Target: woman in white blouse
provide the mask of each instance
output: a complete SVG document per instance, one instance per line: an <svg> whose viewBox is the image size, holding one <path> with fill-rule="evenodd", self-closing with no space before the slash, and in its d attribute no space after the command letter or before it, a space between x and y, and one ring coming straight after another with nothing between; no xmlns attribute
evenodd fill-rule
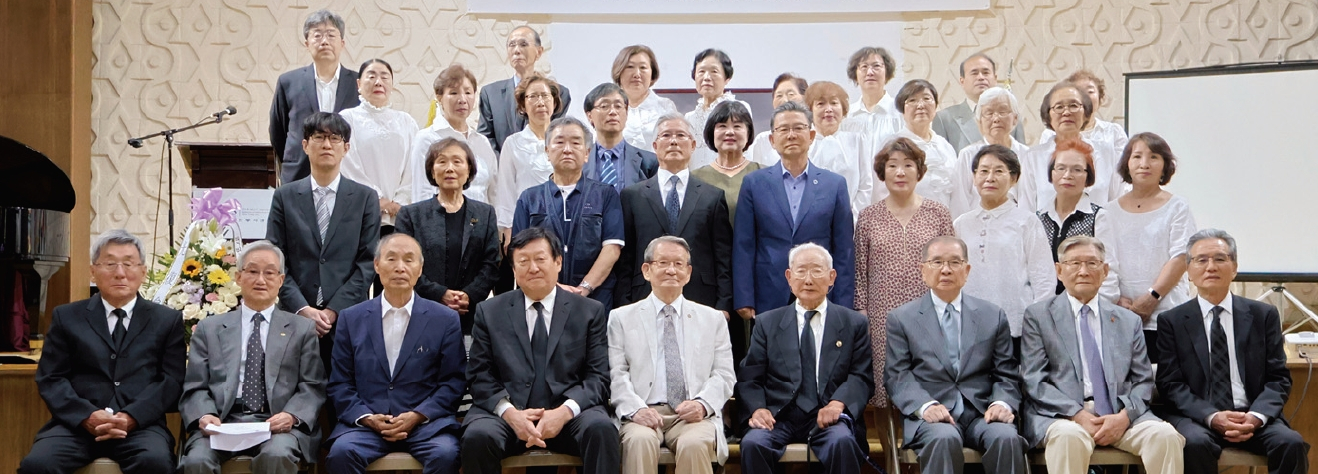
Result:
<svg viewBox="0 0 1318 474"><path fill-rule="evenodd" d="M1049 248L1052 259L1057 262L1057 249L1065 239L1078 235L1086 235L1099 239L1106 246L1105 259L1110 268L1098 294L1111 303L1116 303L1119 295L1118 277L1120 273L1115 230L1104 208L1090 199L1085 189L1093 186L1095 181L1093 147L1078 138L1059 142L1048 163L1049 181L1054 190L1053 199L1036 213L1049 241ZM1064 289L1060 281L1056 281L1055 294L1060 294Z"/></svg>
<svg viewBox="0 0 1318 474"><path fill-rule="evenodd" d="M860 212L869 206L873 183L872 159L868 154L869 147L865 137L862 133L839 130L848 110L848 97L844 89L834 82L819 81L809 86L805 95L805 104L810 108L817 133L809 151L810 163L843 176L847 184L853 216L859 216Z"/></svg>
<svg viewBox="0 0 1318 474"><path fill-rule="evenodd" d="M412 171L409 160L412 141L419 127L414 119L407 113L390 108L390 98L394 89L392 67L381 59L372 59L362 63L357 84L361 102L359 106L339 112L353 131L353 141L341 165L341 172L343 176L372 188L377 193L381 212L381 235L392 233L395 216L401 207L412 202Z"/></svg>
<svg viewBox="0 0 1318 474"><path fill-rule="evenodd" d="M1012 149L996 144L980 146L967 165L973 170L973 185L980 199L974 209L956 218L954 222L955 233L967 244L968 262L973 266L963 290L968 294L986 299L1001 307L1007 316L1015 350L1018 356L1024 310L1028 305L1054 295L1056 278L1049 241L1038 218L1030 211L1021 208L1009 197L1009 191L1020 178L1021 168L1017 155ZM984 108L982 96L979 110ZM1005 132L1010 136L1011 126Z"/></svg>
<svg viewBox="0 0 1318 474"><path fill-rule="evenodd" d="M412 175L412 202L421 202L434 197L438 191L427 179L431 171L424 169L428 151L431 145L444 138L456 138L468 144L476 158L479 172L472 177L468 187L461 193L467 198L489 204L494 200L493 184L498 174L498 158L487 139L468 124L467 120L476 108L476 80L473 74L460 64L454 64L442 71L435 79L434 88L442 116L437 117L432 125L418 132L411 147Z"/></svg>
<svg viewBox="0 0 1318 474"><path fill-rule="evenodd" d="M879 47L862 47L849 58L846 75L861 90L861 98L849 105L848 119L843 126L844 130L860 132L866 136L872 145L869 154L872 158L885 145L889 142L891 137L903 128L903 119L893 96L886 91L887 84L895 77L896 65L892 56L886 49ZM886 196L886 188L878 187L883 190Z"/></svg>
<svg viewBox="0 0 1318 474"><path fill-rule="evenodd" d="M932 84L922 79L915 79L906 83L896 96L896 105L903 118L904 127L892 137L907 137L924 152L927 171L917 187L917 193L944 206L949 206L951 199L953 186L952 178L957 155L950 143L933 131L932 124L938 104L938 92ZM872 199L876 202L886 197L886 188L874 189Z"/></svg>
<svg viewBox="0 0 1318 474"><path fill-rule="evenodd" d="M774 80L772 106L776 109L785 102L792 101L804 104L804 98L808 85L806 80L790 73L782 73ZM749 157L753 161L765 167L774 165L779 162L781 158L773 147L770 138L771 130L765 130L754 137Z"/></svg>
<svg viewBox="0 0 1318 474"><path fill-rule="evenodd" d="M1157 318L1159 314L1189 300L1189 286L1185 275L1187 264L1185 257L1186 245L1197 228L1187 200L1162 189L1175 173L1176 160L1166 141L1156 134L1146 132L1132 136L1118 164L1118 172L1124 181L1134 186L1130 191L1108 205L1106 209L1116 234L1116 250L1123 267L1119 277L1120 297L1117 303L1143 317L1146 342L1153 360L1157 360Z"/></svg>
<svg viewBox="0 0 1318 474"><path fill-rule="evenodd" d="M1081 131L1093 118L1094 104L1089 96L1076 85L1068 82L1062 82L1055 85L1045 96L1040 108L1040 115L1046 126L1057 134L1031 147L1022 160L1024 180L1020 183L1017 195L1019 203L1028 209L1044 209L1055 195L1050 181L1051 173L1048 166L1058 142L1068 140L1082 140L1090 146L1096 175L1087 192L1090 199L1096 203L1105 204L1119 196L1124 189L1120 182L1114 182L1115 174L1116 152L1106 145L1097 144L1083 137Z"/></svg>
<svg viewBox="0 0 1318 474"><path fill-rule="evenodd" d="M1018 122L1020 111L1019 103L1012 93L1001 87L992 87L981 93L976 109L975 117L982 139L967 146L959 152L954 169L954 185L951 204L949 209L955 217L977 209L982 198L974 180L976 172L973 163L980 150L989 145L997 145L1011 150L1017 160L1017 170L1014 174L1012 184L1033 177L1027 174L1022 174L1018 160L1028 151L1028 147L1013 138L1011 134ZM1009 199L1016 200L1017 194L1014 185L1004 189ZM1025 208L1025 211L1032 214L1035 209Z"/></svg>
<svg viewBox="0 0 1318 474"><path fill-rule="evenodd" d="M553 170L545 151L545 135L553 115L563 108L561 90L557 83L545 76L535 73L522 78L515 91L514 96L519 114L527 117L527 125L523 130L508 137L502 147L500 157L500 178L495 181L495 208L503 243L507 245L517 200L522 192L528 188L546 182Z"/></svg>
<svg viewBox="0 0 1318 474"><path fill-rule="evenodd" d="M651 90L652 85L659 79L660 73L655 55L652 49L644 45L632 45L622 49L614 60L611 72L613 81L621 87L627 96L629 105L625 128L623 132L624 140L632 146L648 151L653 151L654 131L657 119L665 114L678 112L672 100L660 96Z"/></svg>
<svg viewBox="0 0 1318 474"><path fill-rule="evenodd" d="M1102 120L1099 116L1098 109L1107 103L1109 98L1106 93L1105 82L1091 71L1082 69L1068 76L1065 80L1074 84L1089 96L1094 106L1095 111L1092 118L1080 133L1092 145L1097 147L1101 146L1108 148L1113 156L1120 155L1129 141L1126 132L1122 126L1113 122ZM1040 142L1046 141L1056 133L1046 128L1042 133Z"/></svg>
<svg viewBox="0 0 1318 474"><path fill-rule="evenodd" d="M711 48L700 52L695 56L691 75L700 98L693 110L684 116L695 130L704 130L705 123L714 106L726 100L736 100L734 95L726 90L727 83L732 79L734 70L730 57L723 51ZM697 147L689 164L689 169L697 169L712 163L717 157L717 153L705 147ZM751 105L739 100L749 111Z"/></svg>

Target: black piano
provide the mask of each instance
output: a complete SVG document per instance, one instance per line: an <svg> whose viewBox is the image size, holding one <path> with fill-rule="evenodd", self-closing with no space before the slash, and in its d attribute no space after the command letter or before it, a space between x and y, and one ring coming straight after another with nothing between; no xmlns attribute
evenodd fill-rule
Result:
<svg viewBox="0 0 1318 474"><path fill-rule="evenodd" d="M75 206L76 196L68 175L42 154L21 143L0 135L0 352L29 350L28 341L33 337L39 337L40 319L46 312L46 289L49 278L69 262L69 214Z"/></svg>

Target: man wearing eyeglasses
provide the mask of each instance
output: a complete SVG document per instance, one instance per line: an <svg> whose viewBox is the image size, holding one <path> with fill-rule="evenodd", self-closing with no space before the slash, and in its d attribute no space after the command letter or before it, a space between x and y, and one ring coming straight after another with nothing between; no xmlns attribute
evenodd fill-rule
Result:
<svg viewBox="0 0 1318 474"><path fill-rule="evenodd" d="M22 474L45 473L71 473L99 457L111 458L125 474L173 472L176 466L173 455L174 439L166 423L166 413L174 410L182 390L185 358L183 318L180 312L138 296L138 292L147 272L140 239L119 228L101 233L92 244L90 272L99 292L88 299L55 307L36 375L36 386L52 417L38 432L29 454L22 461L17 471Z"/></svg>
<svg viewBox="0 0 1318 474"><path fill-rule="evenodd" d="M281 183L287 184L311 174L307 156L302 147L303 136L301 126L306 117L316 112L336 113L359 105L360 99L357 88L358 72L340 65L340 59L346 44L343 18L322 8L308 16L303 26L304 44L312 57L313 64L282 74L278 79L270 109L269 128L270 140L281 166Z"/></svg>
<svg viewBox="0 0 1318 474"><path fill-rule="evenodd" d="M677 474L712 473L715 461L722 465L728 454L721 413L736 381L728 332L723 313L683 297L683 289L692 277L692 255L686 240L667 234L651 240L645 250L641 272L653 290L646 298L615 310L610 314L608 332L611 373L611 403L620 422L621 454L624 474L657 474L659 447L665 445L675 452Z"/></svg>
<svg viewBox="0 0 1318 474"><path fill-rule="evenodd" d="M964 468L963 446L982 451L984 468L988 474L1008 474L1026 471L1025 440L1018 433L1014 422L1020 403L1018 362L1012 348L1010 329L1004 311L994 304L962 292L970 269L966 244L955 236L935 237L924 245L921 274L930 292L892 311L887 318L887 364L885 368L885 383L893 404L902 414L905 446L918 450L922 473L930 474L960 474Z"/></svg>
<svg viewBox="0 0 1318 474"><path fill-rule="evenodd" d="M514 96L516 89L522 78L535 71L535 64L544 52L539 33L529 26L523 25L515 28L510 32L506 45L508 62L514 71L513 77L488 84L481 88L479 95L480 114L477 131L488 138L496 154L500 153L503 144L507 137L520 131L526 126L527 118L517 112L517 103ZM557 119L563 116L571 104L571 98L568 88L559 84L563 104L551 118Z"/></svg>
<svg viewBox="0 0 1318 474"><path fill-rule="evenodd" d="M291 474L298 472L299 461L316 462L321 434L317 426L318 411L326 398L326 374L320 358L315 322L276 308L276 299L284 278L284 254L269 241L258 241L245 245L237 255L238 274L236 280L241 290L242 304L231 312L206 318L195 327L191 341L183 395L178 406L188 433L181 462L184 474L218 474L224 461L241 454L252 456L252 472ZM270 422L270 439L246 450L230 451L212 449L208 438L217 427L234 422Z"/></svg>
<svg viewBox="0 0 1318 474"><path fill-rule="evenodd" d="M1044 446L1048 473L1086 474L1094 446L1110 446L1139 456L1148 474L1171 474L1182 473L1184 438L1148 409L1154 383L1139 316L1097 295L1108 270L1103 241L1083 235L1066 238L1058 248L1057 272L1066 290L1061 294L1029 306L1025 311L1021 355L1024 392L1024 434L1030 447Z"/></svg>
<svg viewBox="0 0 1318 474"><path fill-rule="evenodd" d="M627 187L654 176L659 166L655 153L635 147L625 141L623 135L628 119L629 99L620 86L612 82L599 84L586 96L584 110L589 121L595 132L595 141L591 146L591 153L583 168L584 176L612 186L619 194Z"/></svg>
<svg viewBox="0 0 1318 474"><path fill-rule="evenodd" d="M1159 315L1158 325L1159 364L1156 384L1166 403L1161 413L1185 438L1185 472L1191 474L1217 473L1221 451L1228 446L1267 456L1270 474L1302 474L1308 472L1308 443L1281 417L1292 383L1286 360L1278 311L1274 306L1231 294L1230 287L1237 270L1236 240L1224 231L1204 228L1189 239L1186 250L1189 277L1199 296Z"/></svg>
<svg viewBox="0 0 1318 474"><path fill-rule="evenodd" d="M749 429L740 443L742 471L748 474L767 474L780 471L777 465L788 443L809 443L812 460L817 459L827 474L852 474L860 472L869 463L863 411L874 389L868 318L857 312L827 300L829 288L835 283L838 273L833 266L833 258L823 246L807 243L791 248L788 259L790 266L783 271L797 302L760 314L754 327L749 350L741 365L736 391L744 412L750 414Z"/></svg>

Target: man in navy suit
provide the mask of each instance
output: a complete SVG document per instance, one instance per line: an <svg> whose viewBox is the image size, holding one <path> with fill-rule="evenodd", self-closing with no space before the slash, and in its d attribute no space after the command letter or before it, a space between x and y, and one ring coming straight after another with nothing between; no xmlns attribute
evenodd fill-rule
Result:
<svg viewBox="0 0 1318 474"><path fill-rule="evenodd" d="M837 275L836 282L827 296L831 302L848 307L852 304L854 292L854 230L848 190L844 178L827 170L811 166L807 155L814 136L811 113L804 105L789 101L776 108L772 119L770 141L782 159L778 164L753 172L745 177L739 196L735 217L732 268L753 272L747 278L734 278L734 307L743 318L752 319L757 311L787 306L792 295L784 272L788 267L788 251L795 246L807 242L819 244L831 253Z"/></svg>
<svg viewBox="0 0 1318 474"><path fill-rule="evenodd" d="M334 113L360 105L357 87L358 73L339 64L346 43L343 18L323 9L310 14L303 25L304 44L313 57L313 64L282 74L278 79L270 109L269 134L272 146L281 164L281 183L290 183L310 175L310 166L302 145L304 137L301 126L306 117L316 112Z"/></svg>
<svg viewBox="0 0 1318 474"><path fill-rule="evenodd" d="M626 187L653 177L658 172L657 154L631 146L624 140L623 133L628 118L629 100L619 85L609 82L595 87L585 98L584 111L596 133L596 140L591 149L590 156L583 168L583 176L611 186L619 193Z"/></svg>
<svg viewBox="0 0 1318 474"><path fill-rule="evenodd" d="M330 436L331 448L326 462L330 473L362 473L370 463L394 451L406 451L423 464L425 474L456 473L458 469L458 435L460 427L455 415L465 387L466 359L458 313L443 305L417 296L413 290L424 266L420 245L410 236L395 233L381 238L374 264L384 286L383 295L344 310L333 351L333 368L328 389L329 398L335 406L338 422Z"/></svg>
<svg viewBox="0 0 1318 474"><path fill-rule="evenodd" d="M479 112L478 132L488 138L496 154L500 154L502 145L508 136L519 132L526 126L527 120L525 116L518 113L514 93L519 81L535 70L535 64L544 52L539 33L529 26L523 25L513 29L508 38L506 48L509 64L514 70L514 76L508 79L497 81L482 87L479 93ZM551 118L558 119L564 115L571 103L571 98L568 88L559 84L563 104Z"/></svg>

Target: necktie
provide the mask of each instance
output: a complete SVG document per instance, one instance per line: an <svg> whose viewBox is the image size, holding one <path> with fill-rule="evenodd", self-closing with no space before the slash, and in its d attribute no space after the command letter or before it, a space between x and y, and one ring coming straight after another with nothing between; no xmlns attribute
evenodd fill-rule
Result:
<svg viewBox="0 0 1318 474"><path fill-rule="evenodd" d="M796 402L799 408L804 412L808 413L817 408L819 399L819 392L817 380L815 354L814 333L811 322L820 313L812 310L806 312L804 316L805 322L800 339L799 347L802 372L802 386L797 395Z"/></svg>
<svg viewBox="0 0 1318 474"><path fill-rule="evenodd" d="M1088 362L1087 376L1090 382L1095 411L1100 416L1110 415L1114 413L1109 396L1103 361L1098 346L1096 339L1090 325L1096 319L1088 305L1083 305L1080 312L1081 320L1079 324L1086 358Z"/></svg>
<svg viewBox="0 0 1318 474"><path fill-rule="evenodd" d="M954 377L959 377L960 363L960 320L958 312L953 305L948 304L943 315L941 324L945 337Z"/></svg>
<svg viewBox="0 0 1318 474"><path fill-rule="evenodd" d="M256 313L252 318L252 331L246 342L246 359L244 371L244 380L242 394L242 401L247 412L254 413L262 412L266 401L265 368L265 354L260 340L261 328L264 317L261 313Z"/></svg>
<svg viewBox="0 0 1318 474"><path fill-rule="evenodd" d="M605 150L601 155L599 175L602 183L612 186L617 187L618 176L614 161L616 157L613 152L609 150Z"/></svg>
<svg viewBox="0 0 1318 474"><path fill-rule="evenodd" d="M532 304L537 314L531 340L535 374L533 383L528 399L527 408L545 408L549 403L549 389L546 378L548 351L548 334L543 311L544 307L539 301Z"/></svg>
<svg viewBox="0 0 1318 474"><path fill-rule="evenodd" d="M676 410L676 406L687 399L687 393L681 355L678 347L674 319L676 315L675 309L670 305L665 305L662 311L664 318L664 326L663 330L664 344L663 350L665 361L665 367L667 383L667 399L669 406Z"/></svg>
<svg viewBox="0 0 1318 474"><path fill-rule="evenodd" d="M116 317L116 322L112 334L112 340L115 347L116 351L121 347L124 338L126 334L126 329L124 325L124 321L127 317L126 313L123 309L117 308L110 313Z"/></svg>
<svg viewBox="0 0 1318 474"><path fill-rule="evenodd" d="M325 240L329 223L330 215L332 211L329 201L329 196L334 192L327 187L319 187L315 189L315 197L316 215L320 240L323 245ZM316 306L323 306L324 302L322 287L317 285Z"/></svg>
<svg viewBox="0 0 1318 474"><path fill-rule="evenodd" d="M1230 361L1227 337L1220 321L1220 315L1225 309L1219 306L1214 306L1210 311L1213 318L1212 322L1210 339L1211 347L1210 361L1211 375L1211 403L1220 410L1235 410L1231 387L1230 370Z"/></svg>
<svg viewBox="0 0 1318 474"><path fill-rule="evenodd" d="M678 197L677 190L679 179L676 175L672 175L668 181L670 186L665 201L665 206L668 216L670 233L674 234L677 232L678 218L680 210L680 205Z"/></svg>

